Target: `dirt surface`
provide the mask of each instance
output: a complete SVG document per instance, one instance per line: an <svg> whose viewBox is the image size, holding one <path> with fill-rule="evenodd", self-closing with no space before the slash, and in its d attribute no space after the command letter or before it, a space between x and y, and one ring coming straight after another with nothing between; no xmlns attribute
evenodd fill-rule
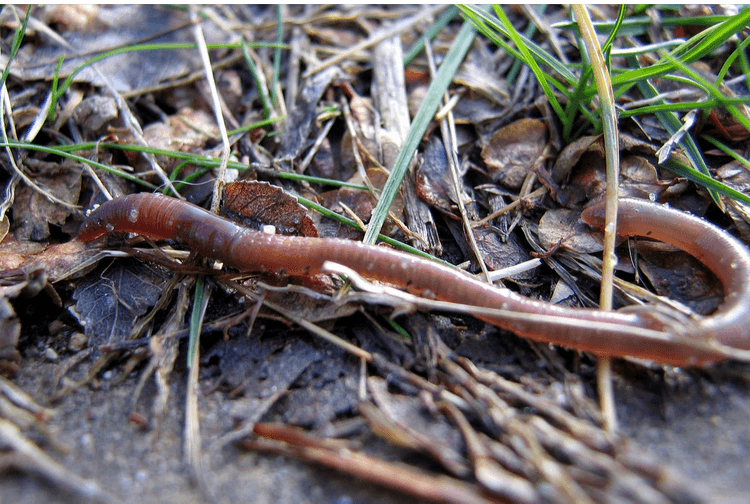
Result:
<svg viewBox="0 0 750 504"><path fill-rule="evenodd" d="M692 483L709 502L745 502L750 488L750 424L747 420L750 413L750 389L748 381L750 365L725 365L706 372L678 372L666 382L638 382L622 378L617 380L616 393L622 432L659 460L679 470L683 477Z"/></svg>
<svg viewBox="0 0 750 504"><path fill-rule="evenodd" d="M137 370L117 384L118 370L106 371L95 387L81 387L54 402L45 401L58 365L43 358L44 339L25 350L26 359L14 382L42 403L54 408L55 414L47 423L56 441L69 449L66 454L46 446L51 456L73 472L126 502L215 502L296 503L403 502L403 497L379 486L283 456L249 452L232 444L216 450L214 442L233 429L237 418L249 414L258 401L234 397L216 388L218 366L205 363L199 399L200 419L205 452L204 466L208 492L197 487L184 460L184 401L186 374L184 364L179 364L170 379L171 390L167 409L145 427L129 420L133 396L140 374ZM746 420L750 408L749 365L723 365L707 371L648 370L632 364L616 365L615 387L621 432L629 445L653 464L670 466L682 478L686 489L693 489L708 502L743 502L750 485L750 427ZM270 380L294 380L295 388L281 404L272 408L267 417L299 423L304 413L311 419L334 419L343 412L331 406L339 402L345 413L356 392L357 364L336 348L294 331L271 337L272 342L288 338L284 358L311 363L319 358L311 374L319 378L326 374L325 368L335 369L335 381L290 377L280 370ZM23 472L11 471L0 480L0 495L5 502L80 502L82 495ZM252 347L270 344L252 338L235 346L219 341L207 346L206 355L218 355L230 350L251 362L253 356L241 355ZM387 458L402 457L400 450L360 431L356 438L368 446L367 451ZM150 379L135 410L148 416L157 389ZM481 361L493 358L493 352L477 353L483 345L471 341L459 349ZM507 335L505 345L516 346L524 359L531 358L526 342ZM408 460L423 466L426 462L409 456ZM543 359L536 362L544 369Z"/></svg>

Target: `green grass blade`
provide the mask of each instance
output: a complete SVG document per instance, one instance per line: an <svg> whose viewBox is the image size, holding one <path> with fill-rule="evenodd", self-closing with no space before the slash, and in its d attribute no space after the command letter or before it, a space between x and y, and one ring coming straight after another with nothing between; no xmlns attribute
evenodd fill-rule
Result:
<svg viewBox="0 0 750 504"><path fill-rule="evenodd" d="M156 186L148 182L142 180L128 173L92 160L56 148L37 145L32 143L8 141L0 143L0 147L6 147L32 150L60 156L91 166L93 168L98 168L153 190Z"/></svg>
<svg viewBox="0 0 750 504"><path fill-rule="evenodd" d="M189 332L188 348L187 357L188 355L187 367L191 368L193 364L193 357L197 355L196 350L200 337L205 309L204 297L205 291L204 278L201 274L196 277L195 292L191 314Z"/></svg>
<svg viewBox="0 0 750 504"><path fill-rule="evenodd" d="M688 131L678 143L684 148L688 157L693 165L697 170L685 166L685 169L691 170L704 176L710 179L710 172L707 166L700 150ZM680 119L673 113L669 111L658 110L654 112L661 125L668 131L670 135L674 135L682 126ZM654 98L658 94L655 88L646 80L642 80L636 84L645 98ZM706 186L712 198L721 207L717 192ZM629 64L636 68L639 64L635 57L629 57Z"/></svg>
<svg viewBox="0 0 750 504"><path fill-rule="evenodd" d="M248 52L248 45L243 39L241 50L248 69L256 85L256 87L261 103L263 110L263 116L265 119L269 119L271 114L270 115L271 106L265 89L259 76L257 68L254 61ZM232 131L228 134L233 135Z"/></svg>
<svg viewBox="0 0 750 504"><path fill-rule="evenodd" d="M454 6L449 6L440 17L423 36L418 39L406 53L404 57L404 66L406 66L424 50L425 44L425 40L433 40L436 35L451 21L458 15L458 8Z"/></svg>
<svg viewBox="0 0 750 504"><path fill-rule="evenodd" d="M505 26L508 35L523 56L526 64L528 65L536 77L538 82L542 88L550 104L560 119L566 118L562 107L558 101L547 80L546 76L537 63L530 50L524 42L521 36L514 27L500 6L495 6L495 13Z"/></svg>
<svg viewBox="0 0 750 504"><path fill-rule="evenodd" d="M29 18L30 18L31 6L29 6L21 26L18 29L14 35L12 42L7 64L0 78L0 87L5 85L10 69L10 67L18 52L26 32Z"/></svg>
<svg viewBox="0 0 750 504"><path fill-rule="evenodd" d="M273 65L273 74L271 88L271 104L276 108L277 102L277 92L279 77L281 70L281 46L283 39L284 26L281 5L277 5L276 9L277 15L277 25L276 42L277 46L274 50Z"/></svg>
<svg viewBox="0 0 750 504"><path fill-rule="evenodd" d="M376 241L391 205L407 172L410 163L422 137L438 108L443 96L470 47L476 33L471 23L464 23L431 84L420 108L413 120L407 137L398 155L391 172L382 192L381 197L374 211L365 235L364 242L372 244Z"/></svg>
<svg viewBox="0 0 750 504"><path fill-rule="evenodd" d="M713 194L717 193L750 206L750 196L736 190L690 167L684 165L672 159L668 159L664 164L666 168L678 175L686 178L697 184L707 188Z"/></svg>
<svg viewBox="0 0 750 504"><path fill-rule="evenodd" d="M736 15L729 18L720 24L705 30L676 48L668 55L672 58L678 58L684 64L688 65L709 54L723 44L731 37L750 25L750 7L743 10ZM675 69L674 59L666 59L646 67L633 67L637 69L624 72L612 77L613 86L617 87L633 81L641 81L663 75ZM586 95L592 96L597 92L593 86Z"/></svg>
<svg viewBox="0 0 750 504"><path fill-rule="evenodd" d="M720 150L725 154L744 166L750 172L750 160L747 159L740 155L728 146L711 137L706 135L702 135L701 138L706 141L710 143Z"/></svg>

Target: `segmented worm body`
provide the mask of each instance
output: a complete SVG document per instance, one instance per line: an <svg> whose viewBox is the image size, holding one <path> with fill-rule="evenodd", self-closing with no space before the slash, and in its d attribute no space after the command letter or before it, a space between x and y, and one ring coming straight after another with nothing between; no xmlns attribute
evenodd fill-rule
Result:
<svg viewBox="0 0 750 504"><path fill-rule="evenodd" d="M245 228L192 204L159 195L140 193L107 202L93 212L83 226L79 238L88 242L110 232L135 233L157 239L169 239L185 244L195 251L239 270L277 272L300 276L320 273L326 260L338 263L354 270L364 277L402 287L412 293L440 300L486 308L502 310L503 314L477 315L480 319L532 340L552 343L590 352L603 357L632 356L675 365L698 365L735 357L750 348L750 251L741 243L720 229L699 218L645 201L628 199L619 201L618 234L645 236L671 243L693 255L709 267L724 284L725 301L711 317L674 320L660 313L651 306L640 306L613 312L594 309L563 307L521 296L508 289L491 286L459 270L406 253L347 240L269 235ZM584 211L583 220L601 227L603 210L600 206Z"/></svg>

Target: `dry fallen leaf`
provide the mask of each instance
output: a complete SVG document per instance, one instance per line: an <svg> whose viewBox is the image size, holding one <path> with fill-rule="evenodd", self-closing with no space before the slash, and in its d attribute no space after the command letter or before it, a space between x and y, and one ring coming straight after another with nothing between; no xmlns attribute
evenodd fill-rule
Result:
<svg viewBox="0 0 750 504"><path fill-rule="evenodd" d="M519 189L521 185L533 168L542 154L546 143L546 125L540 120L526 118L521 119L501 128L493 135L488 144L482 150L482 157L493 180L511 189Z"/></svg>
<svg viewBox="0 0 750 504"><path fill-rule="evenodd" d="M545 249L552 250L557 246L563 246L568 249L582 253L596 253L602 251L601 232L590 228L580 220L580 211L564 209L548 210L540 220L538 228L539 239Z"/></svg>
<svg viewBox="0 0 750 504"><path fill-rule="evenodd" d="M120 261L103 271L98 275L91 275L78 283L73 294L76 303L70 310L84 328L91 346L120 342L134 337L133 330L140 318L151 307L155 305L161 295L168 276L162 271L140 265L134 266Z"/></svg>
<svg viewBox="0 0 750 504"><path fill-rule="evenodd" d="M318 233L314 223L309 216L305 207L299 204L296 198L286 193L279 187L273 186L266 182L248 181L241 181L227 185L224 192L224 203L222 211L229 217L242 222L246 226L259 230L264 225L273 225L278 233L286 235L296 235L317 237Z"/></svg>

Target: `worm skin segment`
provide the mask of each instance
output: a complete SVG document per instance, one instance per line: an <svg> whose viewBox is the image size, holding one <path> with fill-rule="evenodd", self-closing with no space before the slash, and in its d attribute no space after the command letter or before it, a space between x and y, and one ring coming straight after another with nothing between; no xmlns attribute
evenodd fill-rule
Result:
<svg viewBox="0 0 750 504"><path fill-rule="evenodd" d="M112 232L134 233L157 239L174 240L205 256L222 261L226 265L242 271L284 272L289 275L298 276L320 273L326 260L338 263L356 271L363 277L397 286L419 295L424 293L439 300L504 311L502 315L477 315L480 319L532 340L551 343L589 352L604 357L631 356L673 365L692 366L738 357L750 348L748 333L750 301L750 253L744 245L720 229L699 218L646 201L626 199L619 202L618 234L649 237L667 242L688 252L708 266L723 283L725 294L724 302L712 316L676 321L659 313L653 306L643 306L617 311L564 307L523 297L509 290L487 284L462 271L406 253L347 240L269 235L245 228L193 204L156 194L138 193L107 202L92 212L81 229L79 240L90 241ZM602 227L604 213L602 205L596 205L584 211L582 218L586 223Z"/></svg>

